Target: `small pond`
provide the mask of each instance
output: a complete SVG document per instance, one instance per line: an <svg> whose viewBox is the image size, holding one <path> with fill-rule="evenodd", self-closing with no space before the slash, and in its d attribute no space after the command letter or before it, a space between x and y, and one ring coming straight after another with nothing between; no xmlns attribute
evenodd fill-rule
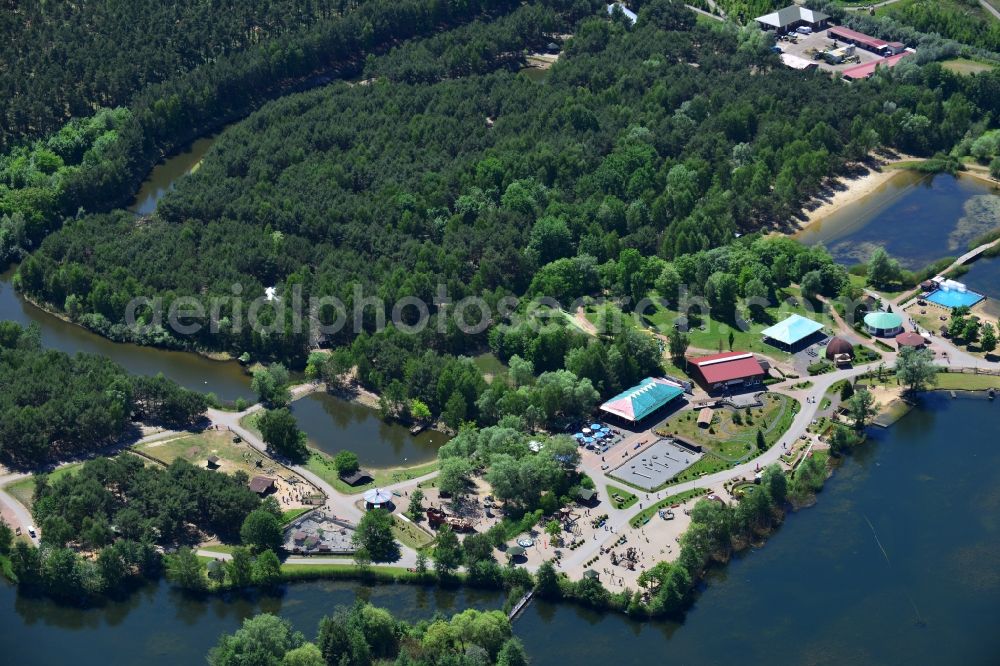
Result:
<svg viewBox="0 0 1000 666"><path fill-rule="evenodd" d="M308 436L310 445L332 456L342 450L351 450L357 454L362 465L367 467L380 468L415 465L432 461L436 458L438 448L450 438L446 435L437 431L427 430L413 436L406 427L398 423L383 421L378 412L366 406L323 393L314 393L292 402L292 410L300 427Z"/></svg>

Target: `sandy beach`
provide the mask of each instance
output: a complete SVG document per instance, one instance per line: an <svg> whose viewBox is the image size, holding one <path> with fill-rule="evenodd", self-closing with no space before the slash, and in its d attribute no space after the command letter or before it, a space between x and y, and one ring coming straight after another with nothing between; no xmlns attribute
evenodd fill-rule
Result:
<svg viewBox="0 0 1000 666"><path fill-rule="evenodd" d="M813 198L808 205L813 206L818 201L819 205L814 208L803 210L798 225L800 229L805 228L811 224L830 215L845 206L855 202L864 197L873 193L897 174L900 170L884 168L890 164L905 161L901 159L890 162L881 162L876 169L870 169L863 175L852 178L838 178L832 194L828 188L826 193Z"/></svg>

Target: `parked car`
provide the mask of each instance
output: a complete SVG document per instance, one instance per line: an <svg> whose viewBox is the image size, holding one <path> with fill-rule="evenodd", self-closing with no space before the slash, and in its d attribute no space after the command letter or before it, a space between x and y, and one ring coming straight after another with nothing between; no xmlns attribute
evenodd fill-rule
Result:
<svg viewBox="0 0 1000 666"><path fill-rule="evenodd" d="M33 525L29 525L27 528L28 533L31 538L36 538L36 531Z"/></svg>
<svg viewBox="0 0 1000 666"><path fill-rule="evenodd" d="M799 34L806 35L810 35L813 31L811 27L805 26L800 26L796 30Z"/></svg>

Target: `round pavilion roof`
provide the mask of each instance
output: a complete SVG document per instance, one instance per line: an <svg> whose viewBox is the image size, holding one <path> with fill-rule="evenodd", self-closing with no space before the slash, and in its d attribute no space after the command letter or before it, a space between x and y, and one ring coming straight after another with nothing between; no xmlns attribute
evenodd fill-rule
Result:
<svg viewBox="0 0 1000 666"><path fill-rule="evenodd" d="M364 492L364 499L367 504L378 505L389 503L392 499L392 495L390 491L383 489L374 488Z"/></svg>
<svg viewBox="0 0 1000 666"><path fill-rule="evenodd" d="M865 325L872 329L885 330L890 330L898 328L902 325L902 317L898 314L890 312L873 312L865 315L864 320Z"/></svg>
<svg viewBox="0 0 1000 666"><path fill-rule="evenodd" d="M827 345L825 353L827 359L834 359L837 355L844 354L854 357L854 352L853 345L845 339L838 336L834 336Z"/></svg>
<svg viewBox="0 0 1000 666"><path fill-rule="evenodd" d="M919 348L926 345L925 339L920 335L914 332L904 332L897 335L895 339L898 345L903 346L915 347Z"/></svg>

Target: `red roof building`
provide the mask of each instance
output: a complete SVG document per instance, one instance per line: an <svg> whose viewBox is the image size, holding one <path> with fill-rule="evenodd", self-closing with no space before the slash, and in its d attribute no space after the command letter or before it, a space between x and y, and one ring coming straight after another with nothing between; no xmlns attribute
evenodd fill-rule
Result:
<svg viewBox="0 0 1000 666"><path fill-rule="evenodd" d="M910 54L908 52L904 52L899 54L880 59L875 61L854 66L843 70L842 75L845 79L855 80L868 78L873 74L878 67L885 67L889 68L893 67L903 58Z"/></svg>
<svg viewBox="0 0 1000 666"><path fill-rule="evenodd" d="M757 385L766 377L767 371L752 353L742 352L730 352L689 359L689 368L691 376L707 391L712 392L727 389L733 389Z"/></svg>
<svg viewBox="0 0 1000 666"><path fill-rule="evenodd" d="M830 27L827 33L828 38L832 40L838 40L853 44L877 53L883 53L889 46L889 42L840 26Z"/></svg>

